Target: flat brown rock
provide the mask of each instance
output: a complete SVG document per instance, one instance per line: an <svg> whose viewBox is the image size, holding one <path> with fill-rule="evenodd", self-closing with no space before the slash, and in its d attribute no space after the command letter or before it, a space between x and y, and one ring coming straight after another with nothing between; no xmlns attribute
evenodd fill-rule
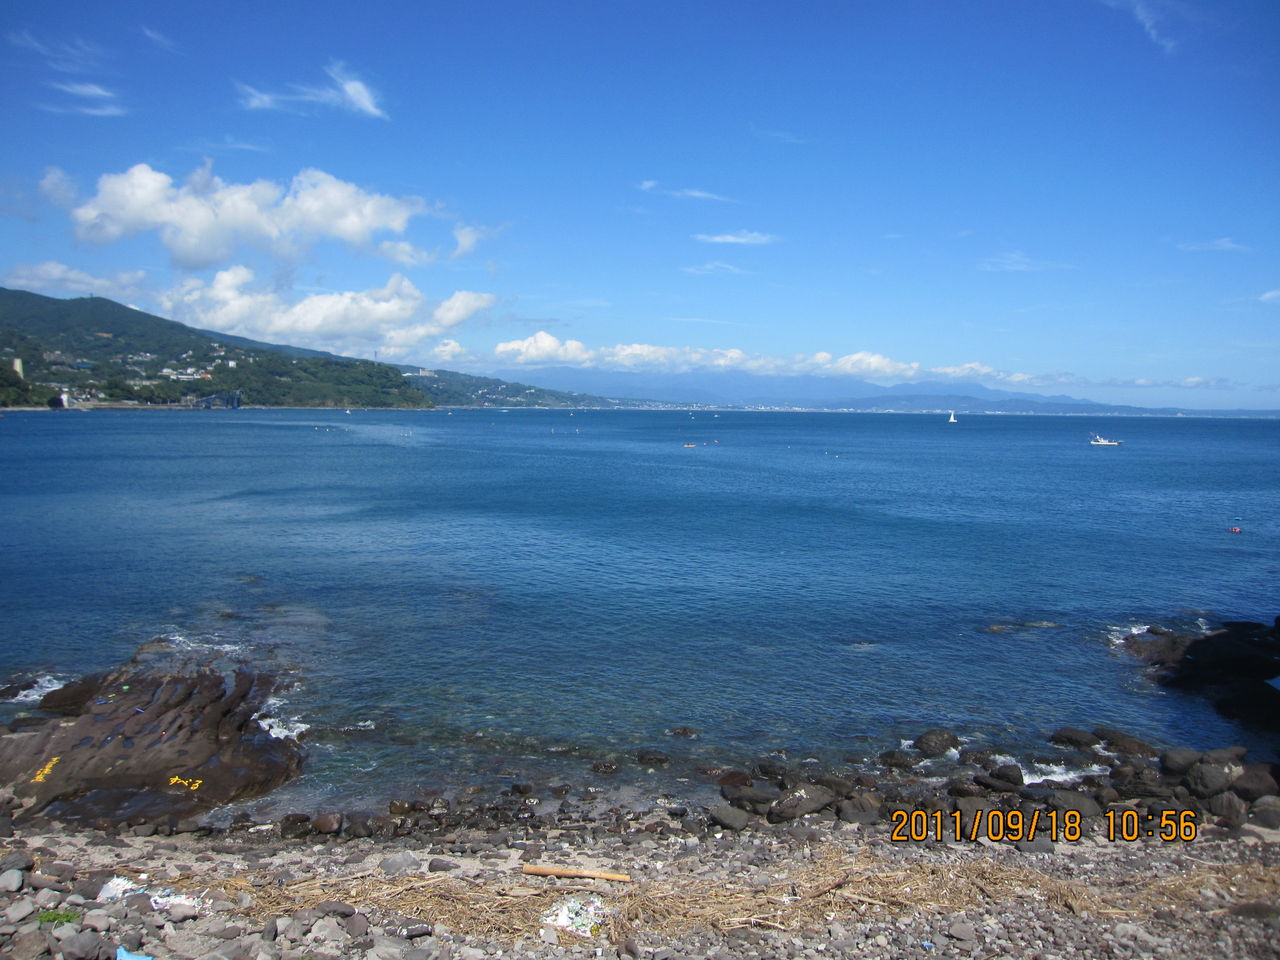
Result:
<svg viewBox="0 0 1280 960"><path fill-rule="evenodd" d="M24 813L76 819L189 816L238 799L265 794L298 774L303 751L295 741L271 737L254 718L276 686L276 678L243 667L227 672L157 656L157 643L145 645L132 662L119 670L78 681L70 691L55 691L42 708L70 715L0 737L0 775L24 804Z"/></svg>

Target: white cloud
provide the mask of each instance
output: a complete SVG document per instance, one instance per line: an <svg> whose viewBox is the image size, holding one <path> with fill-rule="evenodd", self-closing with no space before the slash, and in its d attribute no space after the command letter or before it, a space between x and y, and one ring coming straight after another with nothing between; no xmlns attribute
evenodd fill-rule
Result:
<svg viewBox="0 0 1280 960"><path fill-rule="evenodd" d="M382 119L389 119L388 115L379 107L377 94L340 61L332 61L325 70L333 84L328 86L290 85L289 92L277 93L263 91L242 83L236 84L241 94L241 105L247 109L264 109L291 110L298 105L315 104L343 109Z"/></svg>
<svg viewBox="0 0 1280 960"><path fill-rule="evenodd" d="M1267 303L1280 303L1280 289L1274 289L1266 292L1259 296L1259 301Z"/></svg>
<svg viewBox="0 0 1280 960"><path fill-rule="evenodd" d="M745 245L763 245L775 242L777 238L772 235L743 229L732 233L714 235L698 234L693 237L697 240L707 243Z"/></svg>
<svg viewBox="0 0 1280 960"><path fill-rule="evenodd" d="M545 331L540 331L523 340L500 342L494 349L495 355L501 359L522 364L568 364L589 366L595 355L594 351L588 351L584 344L576 340L562 341Z"/></svg>
<svg viewBox="0 0 1280 960"><path fill-rule="evenodd" d="M1021 251L1007 251L991 257L979 263L979 269L992 272L1038 272L1048 270L1070 268L1069 264L1046 260L1038 260L1031 258Z"/></svg>
<svg viewBox="0 0 1280 960"><path fill-rule="evenodd" d="M40 190L46 198L59 207L68 208L74 205L76 198L76 188L70 177L60 168L51 166L45 169L45 173L39 183Z"/></svg>
<svg viewBox="0 0 1280 960"><path fill-rule="evenodd" d="M452 339L445 339L440 341L431 352L431 357L438 362L447 363L463 363L474 359L469 351L457 341Z"/></svg>
<svg viewBox="0 0 1280 960"><path fill-rule="evenodd" d="M495 303L493 295L460 290L430 310L421 292L404 276L394 273L383 288L315 294L289 304L276 292L254 287L255 272L240 264L218 272L210 283L192 278L162 298L169 315L191 325L257 339L300 345L347 354L368 356L374 349L387 357L424 353L430 341Z"/></svg>
<svg viewBox="0 0 1280 960"><path fill-rule="evenodd" d="M382 255L395 262L407 267L421 266L433 262L436 258L436 254L417 247L407 241L382 241L377 248Z"/></svg>
<svg viewBox="0 0 1280 960"><path fill-rule="evenodd" d="M721 261L712 261L701 265L682 267L683 272L695 275L738 274L743 274L745 271L731 264Z"/></svg>
<svg viewBox="0 0 1280 960"><path fill-rule="evenodd" d="M135 296L146 275L143 269L118 273L113 276L98 277L55 261L46 261L38 264L23 264L15 266L5 277L5 283L8 287L30 290L99 295L115 298Z"/></svg>
<svg viewBox="0 0 1280 960"><path fill-rule="evenodd" d="M457 258L473 253L480 240L490 232L480 227L457 224L453 230L456 246L450 257Z"/></svg>
<svg viewBox="0 0 1280 960"><path fill-rule="evenodd" d="M185 184L178 187L170 176L141 163L120 174L104 174L98 181L96 195L71 212L79 239L105 244L133 234L156 230L177 265L190 268L209 267L229 259L239 243L259 244L285 255L320 238L336 238L358 246L366 245L375 232L403 233L411 217L425 210L421 199L413 197L398 198L369 192L317 169L301 170L286 188L265 179L248 184L230 184L213 175L209 162L192 173Z"/></svg>
<svg viewBox="0 0 1280 960"><path fill-rule="evenodd" d="M142 33L158 47L169 52L176 52L178 48L176 43L159 31L148 27L144 25L139 28Z"/></svg>
<svg viewBox="0 0 1280 960"><path fill-rule="evenodd" d="M1102 0L1107 6L1130 13L1143 29L1149 39L1168 54L1172 54L1177 48L1176 42L1161 31L1160 16L1154 3L1149 0Z"/></svg>
<svg viewBox="0 0 1280 960"><path fill-rule="evenodd" d="M117 95L113 92L108 90L97 84L87 83L58 82L53 81L49 85L54 88L75 96L99 99L112 99Z"/></svg>
<svg viewBox="0 0 1280 960"><path fill-rule="evenodd" d="M645 180L637 184L637 188L643 191L660 193L660 194L676 198L705 200L718 202L733 203L738 202L731 198L698 188L664 189L659 189L658 180Z"/></svg>
<svg viewBox="0 0 1280 960"><path fill-rule="evenodd" d="M1248 252L1250 248L1235 241L1228 237L1224 237L1204 242L1194 242L1180 243L1176 245L1178 249L1190 252Z"/></svg>
<svg viewBox="0 0 1280 960"><path fill-rule="evenodd" d="M48 43L39 40L27 30L10 32L7 36L9 43L20 48L28 49L43 57L50 68L64 73L80 73L97 69L105 58L105 51L99 45L77 38L71 41Z"/></svg>

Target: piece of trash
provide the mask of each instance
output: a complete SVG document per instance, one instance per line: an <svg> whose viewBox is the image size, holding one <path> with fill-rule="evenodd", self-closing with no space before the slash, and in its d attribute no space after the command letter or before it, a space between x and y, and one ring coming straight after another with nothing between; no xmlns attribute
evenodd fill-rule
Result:
<svg viewBox="0 0 1280 960"><path fill-rule="evenodd" d="M132 953L121 946L117 948L116 956L116 960L154 960L150 955Z"/></svg>
<svg viewBox="0 0 1280 960"><path fill-rule="evenodd" d="M100 901L112 901L141 890L137 884L125 878L117 876L106 882L101 888L96 898Z"/></svg>
<svg viewBox="0 0 1280 960"><path fill-rule="evenodd" d="M595 897L580 898L563 899L552 910L542 917L542 923L572 932L584 938L594 937L602 931L607 912L601 900Z"/></svg>
<svg viewBox="0 0 1280 960"><path fill-rule="evenodd" d="M929 949L935 949L935 944L930 941L923 941L921 944L922 947Z"/></svg>

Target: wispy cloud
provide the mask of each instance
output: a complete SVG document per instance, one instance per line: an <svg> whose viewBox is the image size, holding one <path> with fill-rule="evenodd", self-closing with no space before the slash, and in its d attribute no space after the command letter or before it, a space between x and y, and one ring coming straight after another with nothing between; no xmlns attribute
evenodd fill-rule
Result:
<svg viewBox="0 0 1280 960"><path fill-rule="evenodd" d="M178 48L177 44L159 31L144 25L139 28L143 35L153 42L156 46L168 52L177 52Z"/></svg>
<svg viewBox="0 0 1280 960"><path fill-rule="evenodd" d="M328 86L311 86L303 84L291 84L288 92L269 92L238 82L241 106L247 109L296 110L301 106L313 104L343 109L382 119L390 119L378 104L378 96L369 86L348 70L341 61L334 61L325 69L332 83Z"/></svg>
<svg viewBox="0 0 1280 960"><path fill-rule="evenodd" d="M676 198L704 200L729 203L738 202L731 198L698 188L691 188L671 189L661 188L657 180L643 180L636 187L642 191L655 193Z"/></svg>
<svg viewBox="0 0 1280 960"><path fill-rule="evenodd" d="M785 130L763 128L751 123L749 128L751 133L759 139L781 143L798 145L808 143L808 140L793 133Z"/></svg>
<svg viewBox="0 0 1280 960"><path fill-rule="evenodd" d="M116 93L98 84L92 83L50 81L49 86L78 100L68 104L44 104L41 108L49 112L60 113L75 113L92 116L122 116L128 112L120 103Z"/></svg>
<svg viewBox="0 0 1280 960"><path fill-rule="evenodd" d="M1109 7L1129 13L1142 28L1150 40L1168 54L1174 53L1177 48L1177 43L1163 32L1161 22L1163 15L1162 5L1150 0L1100 0Z"/></svg>
<svg viewBox="0 0 1280 960"><path fill-rule="evenodd" d="M735 232L715 235L703 234L694 235L694 239L707 243L745 245L767 245L775 242L778 238L774 235L742 229Z"/></svg>
<svg viewBox="0 0 1280 960"><path fill-rule="evenodd" d="M1259 296L1258 301L1266 303L1271 303L1280 304L1280 289L1274 289L1266 292Z"/></svg>
<svg viewBox="0 0 1280 960"><path fill-rule="evenodd" d="M1175 244L1179 250L1191 252L1248 252L1250 248L1235 241L1228 237L1223 237L1204 242L1188 242Z"/></svg>
<svg viewBox="0 0 1280 960"><path fill-rule="evenodd" d="M135 297L146 275L144 270L122 272L112 276L94 276L86 272L55 261L47 261L37 264L21 264L14 267L4 278L5 285L20 289L98 295L120 298Z"/></svg>
<svg viewBox="0 0 1280 960"><path fill-rule="evenodd" d="M682 272L695 275L742 274L747 272L731 264L721 261L712 261L701 265L682 267Z"/></svg>
<svg viewBox="0 0 1280 960"><path fill-rule="evenodd" d="M1069 269L1071 265L1055 261L1034 259L1019 251L1007 251L988 258L979 263L979 269L991 272L1037 272L1056 269Z"/></svg>
<svg viewBox="0 0 1280 960"><path fill-rule="evenodd" d="M69 41L62 41L47 43L38 39L27 30L10 32L5 36L9 43L17 47L29 50L44 58L48 67L57 71L67 73L79 73L88 72L99 68L106 57L105 49L96 44L79 38Z"/></svg>

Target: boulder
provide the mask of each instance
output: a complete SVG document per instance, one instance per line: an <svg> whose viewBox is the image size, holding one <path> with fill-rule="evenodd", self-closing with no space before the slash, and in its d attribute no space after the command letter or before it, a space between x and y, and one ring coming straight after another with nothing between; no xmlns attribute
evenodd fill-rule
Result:
<svg viewBox="0 0 1280 960"><path fill-rule="evenodd" d="M926 757L936 757L941 756L951 749L958 749L960 745L960 740L954 733L940 729L931 729L920 735L912 744L913 748Z"/></svg>
<svg viewBox="0 0 1280 960"><path fill-rule="evenodd" d="M1229 785L1232 791L1246 801L1254 801L1266 796L1276 795L1280 789L1270 767L1264 764L1251 764L1246 766L1241 774Z"/></svg>
<svg viewBox="0 0 1280 960"><path fill-rule="evenodd" d="M1254 801L1250 806L1250 819L1259 825L1271 829L1280 829L1280 797L1274 796L1267 796Z"/></svg>
<svg viewBox="0 0 1280 960"><path fill-rule="evenodd" d="M1100 738L1086 731L1071 727L1062 727L1049 736L1049 741L1058 745L1073 747L1077 749L1088 749L1101 743Z"/></svg>
<svg viewBox="0 0 1280 960"><path fill-rule="evenodd" d="M896 749L882 752L878 757L882 764L888 767L899 769L910 769L920 762L919 758L909 754L902 750Z"/></svg>
<svg viewBox="0 0 1280 960"><path fill-rule="evenodd" d="M826 787L818 784L802 784L785 791L769 808L767 814L769 821L774 823L793 820L822 809L834 803L837 798L833 791Z"/></svg>
<svg viewBox="0 0 1280 960"><path fill-rule="evenodd" d="M243 664L211 665L168 639L143 645L130 663L110 673L88 677L46 695L41 708L63 714L67 719L31 730L0 736L0 781L9 783L26 805L24 814L146 824L172 816L183 817L269 792L298 774L303 753L296 741L271 737L255 718L279 683L274 675Z"/></svg>
<svg viewBox="0 0 1280 960"><path fill-rule="evenodd" d="M1021 768L1015 764L1002 764L993 771L993 775L1003 781L1014 784L1019 786L1023 786L1025 782Z"/></svg>
<svg viewBox="0 0 1280 960"><path fill-rule="evenodd" d="M1213 795L1207 802L1207 807L1213 815L1219 818L1219 824L1230 829L1238 828L1246 822L1249 812L1249 804L1232 792L1227 791Z"/></svg>
<svg viewBox="0 0 1280 960"><path fill-rule="evenodd" d="M1048 800L1048 805L1059 812L1076 811L1083 817L1093 817L1101 815L1101 808L1093 798L1083 792L1071 790L1059 789L1053 791Z"/></svg>
<svg viewBox="0 0 1280 960"><path fill-rule="evenodd" d="M654 766L668 763L670 759L669 755L659 750L647 749L643 749L637 752L636 757L637 762L646 766Z"/></svg>
<svg viewBox="0 0 1280 960"><path fill-rule="evenodd" d="M1175 748L1163 752L1160 756L1160 763L1162 771L1166 774L1173 776L1179 776L1184 774L1197 762L1202 758L1202 754L1195 750L1180 748Z"/></svg>
<svg viewBox="0 0 1280 960"><path fill-rule="evenodd" d="M341 813L326 813L315 816L312 821L312 827L317 834L328 835L336 834L341 830L343 821Z"/></svg>
<svg viewBox="0 0 1280 960"><path fill-rule="evenodd" d="M741 809L726 805L721 805L710 808L709 815L712 820L721 827L735 832L743 830L750 821L750 815Z"/></svg>
<svg viewBox="0 0 1280 960"><path fill-rule="evenodd" d="M1185 785L1195 797L1206 798L1222 792L1228 789L1241 772L1238 767L1229 767L1223 764L1200 760L1189 769L1185 777Z"/></svg>

